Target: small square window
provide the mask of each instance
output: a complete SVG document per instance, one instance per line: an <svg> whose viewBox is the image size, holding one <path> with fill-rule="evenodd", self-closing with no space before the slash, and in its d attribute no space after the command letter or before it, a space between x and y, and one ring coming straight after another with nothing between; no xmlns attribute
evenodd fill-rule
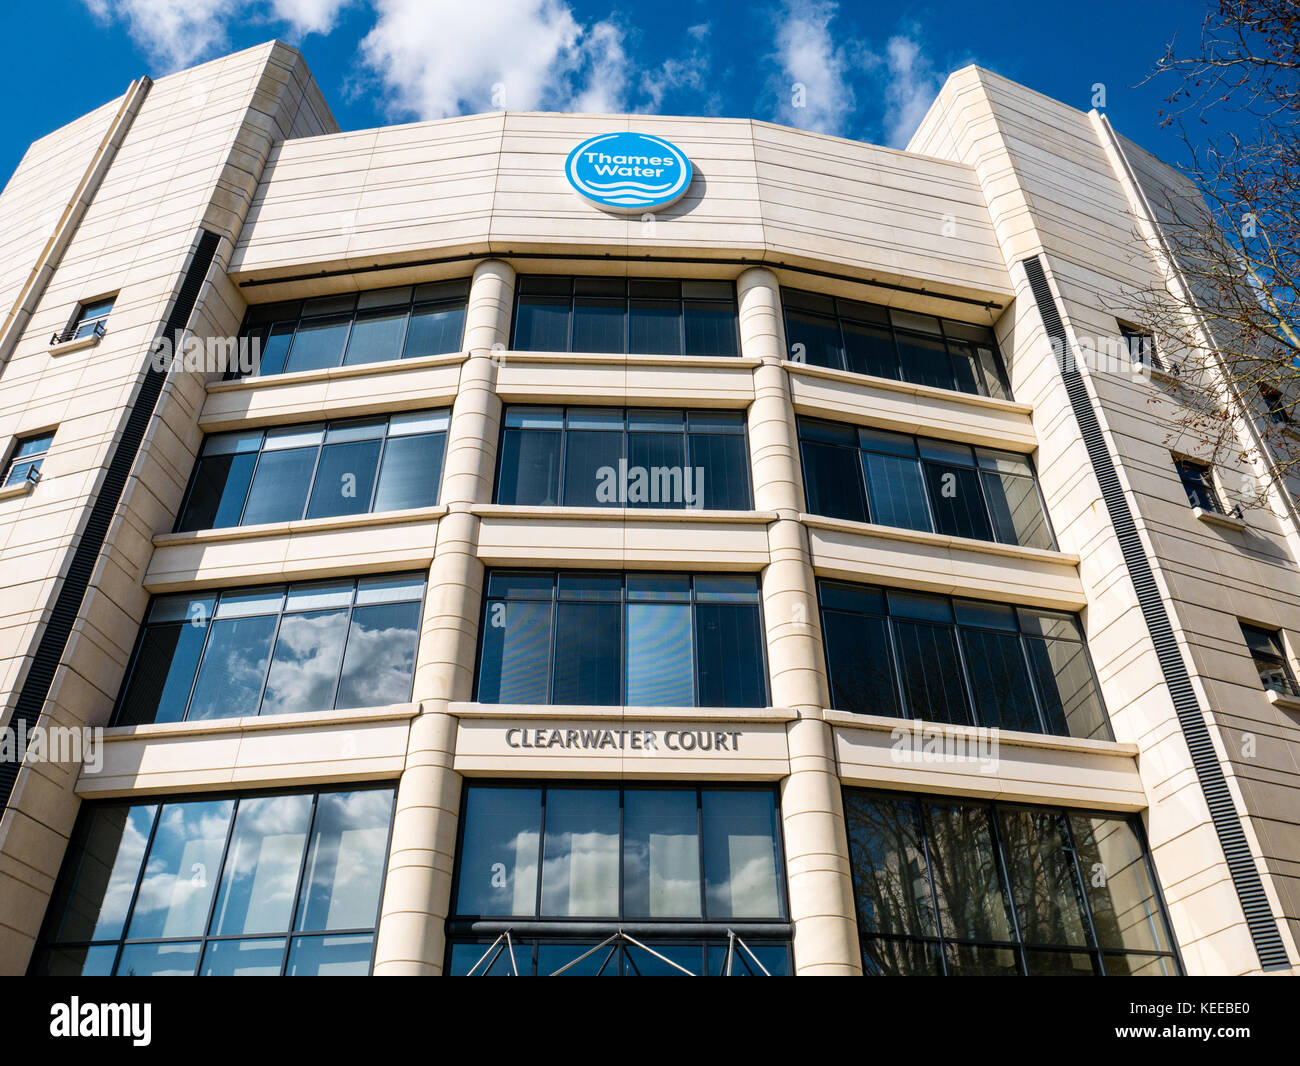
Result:
<svg viewBox="0 0 1300 1066"><path fill-rule="evenodd" d="M1262 686L1266 689L1290 696L1300 696L1300 692L1284 650L1279 632L1241 623L1242 633L1254 661Z"/></svg>
<svg viewBox="0 0 1300 1066"><path fill-rule="evenodd" d="M1214 484L1209 465L1189 458L1176 456L1174 460L1176 468L1191 505L1212 513L1221 514L1225 513Z"/></svg>
<svg viewBox="0 0 1300 1066"><path fill-rule="evenodd" d="M6 467L3 486L7 487L25 481L35 482L39 480L41 466L50 448L54 435L53 431L19 438Z"/></svg>
<svg viewBox="0 0 1300 1066"><path fill-rule="evenodd" d="M107 320L113 308L116 296L112 295L80 303L69 325L59 337L59 341L77 340L95 334L103 335Z"/></svg>
<svg viewBox="0 0 1300 1066"><path fill-rule="evenodd" d="M1279 390L1266 386L1260 386L1260 394L1265 403L1270 420L1274 423L1280 425L1292 424L1293 419L1285 399Z"/></svg>
<svg viewBox="0 0 1300 1066"><path fill-rule="evenodd" d="M1157 352L1154 334L1120 322L1118 323L1121 335L1124 339L1133 362L1160 370L1165 368Z"/></svg>

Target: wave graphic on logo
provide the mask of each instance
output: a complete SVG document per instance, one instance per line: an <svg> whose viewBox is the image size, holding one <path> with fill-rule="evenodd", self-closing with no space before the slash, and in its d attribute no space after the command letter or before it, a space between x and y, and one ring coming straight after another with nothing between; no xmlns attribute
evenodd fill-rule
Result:
<svg viewBox="0 0 1300 1066"><path fill-rule="evenodd" d="M574 148L566 161L566 176L575 191L594 203L619 210L656 209L667 206L682 197L694 174L689 159L676 146L661 138L630 132L619 132L592 137Z"/></svg>
<svg viewBox="0 0 1300 1066"><path fill-rule="evenodd" d="M659 185L653 185L631 182L605 184L607 183L583 182L587 187L604 191L617 190L638 190L653 193L662 193L672 188L675 183L667 183Z"/></svg>

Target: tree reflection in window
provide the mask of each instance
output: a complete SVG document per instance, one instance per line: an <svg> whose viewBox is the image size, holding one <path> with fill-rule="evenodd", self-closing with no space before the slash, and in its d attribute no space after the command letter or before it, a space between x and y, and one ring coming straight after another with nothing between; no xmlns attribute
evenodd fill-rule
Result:
<svg viewBox="0 0 1300 1066"><path fill-rule="evenodd" d="M1049 973L1127 974L1136 972L1177 975L1179 968L1140 832L1128 818L1056 809L925 798L846 788L844 803L864 968L868 975L1044 974Z"/></svg>

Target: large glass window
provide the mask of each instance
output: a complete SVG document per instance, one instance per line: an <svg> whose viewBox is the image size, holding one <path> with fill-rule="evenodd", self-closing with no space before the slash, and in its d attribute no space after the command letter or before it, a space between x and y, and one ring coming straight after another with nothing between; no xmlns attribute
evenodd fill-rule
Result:
<svg viewBox="0 0 1300 1066"><path fill-rule="evenodd" d="M560 571L494 571L489 574L480 648L477 697L483 703L525 703L589 705L754 707L766 705L767 692L762 622L757 579L749 575L704 575Z"/></svg>
<svg viewBox="0 0 1300 1066"><path fill-rule="evenodd" d="M735 289L730 281L676 280L609 277L523 276L518 279L512 349L523 351L576 352L653 355L736 356L739 351Z"/></svg>
<svg viewBox="0 0 1300 1066"><path fill-rule="evenodd" d="M621 974L678 972L661 955L694 974L720 972L729 928L746 940L746 950L735 950L733 972L788 972L786 916L775 795L771 789L648 785L618 786L469 785L464 798L449 964L450 973L528 973ZM492 930L511 930L511 947L502 958L491 958L494 935L482 936L485 920ZM635 925L635 940L603 943L630 923ZM571 922L581 920L583 934L574 938Z"/></svg>
<svg viewBox="0 0 1300 1066"><path fill-rule="evenodd" d="M361 514L432 506L437 503L449 416L443 410L212 435L205 439L176 527L182 531Z"/></svg>
<svg viewBox="0 0 1300 1066"><path fill-rule="evenodd" d="M631 408L517 407L506 408L495 503L503 504L747 510L752 507L744 414L732 412Z"/></svg>
<svg viewBox="0 0 1300 1066"><path fill-rule="evenodd" d="M866 975L1176 975L1180 971L1142 836L1135 820L1119 816L845 789L844 805L864 967Z"/></svg>
<svg viewBox="0 0 1300 1066"><path fill-rule="evenodd" d="M257 372L262 376L452 353L460 350L469 285L468 278L249 307L240 335L260 346L261 356Z"/></svg>
<svg viewBox="0 0 1300 1066"><path fill-rule="evenodd" d="M1030 459L1017 453L805 418L798 421L807 506L813 514L1051 550L1055 545Z"/></svg>
<svg viewBox="0 0 1300 1066"><path fill-rule="evenodd" d="M781 289L789 358L796 362L1009 400L1010 391L991 327L880 307L848 299L785 288Z"/></svg>
<svg viewBox="0 0 1300 1066"><path fill-rule="evenodd" d="M425 580L423 574L400 574L231 590L203 595L180 594L157 597L151 604L116 711L115 725L127 725L299 712L401 703L410 699Z"/></svg>
<svg viewBox="0 0 1300 1066"><path fill-rule="evenodd" d="M1059 612L820 580L818 585L832 707L853 712L1093 739L1113 740L1077 617Z"/></svg>
<svg viewBox="0 0 1300 1066"><path fill-rule="evenodd" d="M73 834L31 970L35 975L365 975L370 970L394 804L394 789L369 787L340 791L94 803L84 806Z"/></svg>

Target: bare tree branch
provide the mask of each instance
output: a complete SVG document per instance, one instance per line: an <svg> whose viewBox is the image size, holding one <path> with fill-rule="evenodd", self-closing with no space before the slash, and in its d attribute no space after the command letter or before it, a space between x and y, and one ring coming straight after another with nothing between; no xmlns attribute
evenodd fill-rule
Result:
<svg viewBox="0 0 1300 1066"><path fill-rule="evenodd" d="M1188 183L1186 191L1144 189L1172 260L1197 307L1192 316L1174 284L1124 294L1141 315L1140 327L1158 337L1164 350L1179 353L1179 406L1171 436L1194 439L1215 457L1269 468L1300 503L1300 216L1300 5L1294 0L1221 0L1205 19L1194 51L1183 53L1174 40L1147 79L1171 85L1162 122L1180 130L1190 161L1178 168ZM1262 483L1251 505L1263 505L1270 489ZM1245 445L1240 429L1245 416L1254 428ZM1214 128L1228 122L1236 132Z"/></svg>

